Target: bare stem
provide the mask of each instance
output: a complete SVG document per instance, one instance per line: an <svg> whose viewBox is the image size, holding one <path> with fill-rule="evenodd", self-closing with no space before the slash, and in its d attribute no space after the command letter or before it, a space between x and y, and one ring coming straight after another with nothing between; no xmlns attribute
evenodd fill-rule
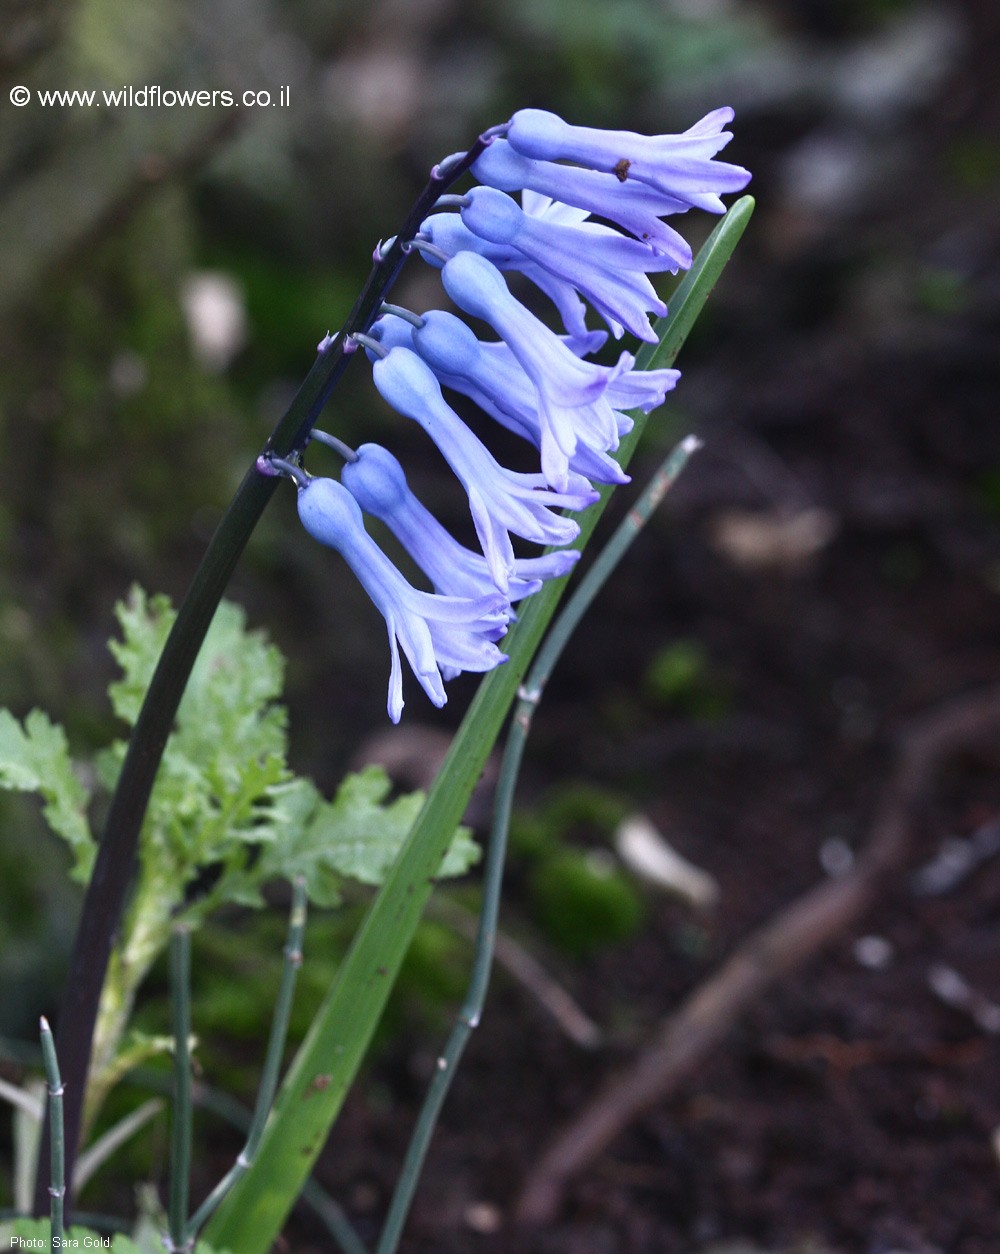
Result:
<svg viewBox="0 0 1000 1254"><path fill-rule="evenodd" d="M40 1021L41 1044L48 1088L50 1131L50 1240L52 1249L60 1248L63 1236L64 1210L65 1195L63 1097L64 1090L54 1041L48 1021L43 1017Z"/></svg>
<svg viewBox="0 0 1000 1254"><path fill-rule="evenodd" d="M554 667L585 611L629 548L699 444L689 436L668 456L604 548L557 618L540 649L519 693L501 764L484 869L482 906L468 991L451 1034L437 1064L412 1135L375 1254L395 1254L436 1124L458 1063L474 1029L478 1026L487 994L497 936L502 877L515 792L525 746L542 693Z"/></svg>
<svg viewBox="0 0 1000 1254"><path fill-rule="evenodd" d="M66 1179L71 1180L81 1130L82 1112L99 1001L115 936L119 929L136 869L139 838L158 768L193 665L240 556L280 480L259 470L255 459L231 501L184 599L153 676L128 747L84 899L58 1023L57 1045L66 1082L65 1119ZM463 157L435 169L392 243L378 253L372 270L340 333L323 343L318 357L260 455L284 458L304 448L320 412L353 355L344 350L352 333L368 331L407 256L401 241L411 238L442 193L469 169L491 140L483 136ZM46 1131L36 1187L35 1212L43 1215L48 1209L48 1171L45 1152Z"/></svg>
<svg viewBox="0 0 1000 1254"><path fill-rule="evenodd" d="M246 1144L231 1169L204 1201L188 1224L186 1230L187 1239L193 1243L197 1233L232 1187L250 1167L260 1141L264 1126L273 1103L288 1031L293 995L299 969L302 962L302 943L306 918L307 899L305 881L300 877L294 882L292 904L281 980L277 997L261 1082Z"/></svg>
<svg viewBox="0 0 1000 1254"><path fill-rule="evenodd" d="M190 1177L192 1133L191 1059L190 1054L191 1022L190 980L191 976L191 932L187 925L178 925L172 932L170 950L171 994L173 1011L174 1053L174 1091L171 1126L169 1215L170 1249L178 1252L187 1249L186 1232Z"/></svg>

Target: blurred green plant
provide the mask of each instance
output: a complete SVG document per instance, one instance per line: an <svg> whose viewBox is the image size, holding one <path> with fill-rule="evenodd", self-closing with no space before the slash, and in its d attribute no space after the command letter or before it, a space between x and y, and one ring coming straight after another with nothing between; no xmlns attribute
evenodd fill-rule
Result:
<svg viewBox="0 0 1000 1254"><path fill-rule="evenodd" d="M124 1037L138 991L178 922L197 927L223 904L262 907L265 884L302 877L312 903L326 907L339 905L345 880L369 886L381 883L424 801L419 791L387 801L391 781L377 766L346 776L332 800L326 800L308 779L294 775L287 763L287 714L280 702L285 661L260 632L247 631L243 611L224 601L214 620L183 699L142 830L138 874L122 932L115 945L100 1004L86 1110L88 1128L112 1087L125 1073L165 1048L164 1038L138 1032ZM39 795L46 821L72 852L72 878L86 883L96 850L87 815L93 798L83 779L90 776L108 792L115 786L126 745L117 740L85 767L73 762L64 731L35 709L22 722L0 709L0 788ZM174 614L168 600L136 590L116 609L123 636L109 645L123 674L108 689L115 715L132 727ZM466 829L458 829L438 874L459 875L478 859L478 849Z"/></svg>
<svg viewBox="0 0 1000 1254"><path fill-rule="evenodd" d="M623 871L608 848L614 832L631 807L623 796L588 781L576 781L552 789L534 809L517 814L511 832L512 849L525 865L527 890L534 921L540 925L548 939L574 958L585 957L633 936L645 919L645 902L633 879ZM589 847L580 846L580 840L594 841Z"/></svg>
<svg viewBox="0 0 1000 1254"><path fill-rule="evenodd" d="M622 871L611 854L600 849L584 850L566 848L543 858L530 874L529 887L536 915L549 937L574 959L589 956L634 936L643 923L646 913L643 898L631 877Z"/></svg>
<svg viewBox="0 0 1000 1254"><path fill-rule="evenodd" d="M715 721L725 716L731 707L731 696L722 679L713 666L707 650L701 642L693 639L682 639L665 646L654 657L643 676L643 689L647 697L657 705L705 722Z"/></svg>

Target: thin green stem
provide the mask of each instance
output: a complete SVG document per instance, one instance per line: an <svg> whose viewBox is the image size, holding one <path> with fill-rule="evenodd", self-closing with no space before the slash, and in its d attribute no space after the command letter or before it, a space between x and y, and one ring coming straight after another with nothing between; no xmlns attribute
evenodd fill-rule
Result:
<svg viewBox="0 0 1000 1254"><path fill-rule="evenodd" d="M668 454L582 579L540 647L528 679L522 690L523 696L516 717L530 717L530 699L534 698L536 704L566 644L593 600L636 538L701 443L690 435ZM522 706L529 707L522 714Z"/></svg>
<svg viewBox="0 0 1000 1254"><path fill-rule="evenodd" d="M442 193L468 170L491 140L484 135L465 155L436 167L391 245L376 250L372 271L339 334L323 342L317 359L253 466L248 470L218 528L185 597L156 668L131 737L84 899L59 1018L57 1043L68 1091L64 1109L67 1180L71 1180L82 1124L82 1113L99 1002L110 956L136 870L140 832L159 765L192 668L238 560L276 488L279 479L269 472L268 455L285 458L305 445L323 407L353 355L347 347L352 333L368 331L406 258L405 246ZM44 1141L35 1196L36 1214L48 1209Z"/></svg>
<svg viewBox="0 0 1000 1254"><path fill-rule="evenodd" d="M246 1144L231 1169L204 1201L187 1225L186 1236L192 1243L200 1229L232 1187L250 1168L274 1099L287 1036L295 985L302 960L302 944L307 912L306 881L300 876L293 883L293 898L281 977L260 1086Z"/></svg>
<svg viewBox="0 0 1000 1254"><path fill-rule="evenodd" d="M174 1055L173 1070L174 1076L170 1158L170 1181L168 1215L171 1250L179 1252L189 1248L186 1233L190 1177L192 1133L191 1060L190 1054L191 1020L190 980L191 976L191 935L189 926L181 924L174 928L171 938L170 951L171 994L173 1013Z"/></svg>
<svg viewBox="0 0 1000 1254"><path fill-rule="evenodd" d="M496 939L500 899L513 799L529 723L519 717L523 699L517 708L506 742L494 805L494 816L484 864L482 906L475 944L469 987L450 1036L439 1058L413 1131L375 1254L392 1254L397 1249L438 1119L458 1064L472 1034L479 1023L488 987Z"/></svg>
<svg viewBox="0 0 1000 1254"><path fill-rule="evenodd" d="M519 694L503 755L494 806L494 815L484 867L482 906L468 990L453 1030L439 1059L415 1125L375 1254L395 1254L436 1125L458 1064L473 1031L479 1024L489 985L497 934L502 881L510 823L519 772L533 717L554 666L587 609L698 446L698 441L689 436L667 457L591 567L547 634Z"/></svg>
<svg viewBox="0 0 1000 1254"><path fill-rule="evenodd" d="M40 1037L48 1089L50 1132L50 1249L60 1249L63 1237L64 1209L66 1191L64 1167L65 1163L64 1142L63 1095L64 1090L53 1035L47 1021L43 1016L40 1021Z"/></svg>

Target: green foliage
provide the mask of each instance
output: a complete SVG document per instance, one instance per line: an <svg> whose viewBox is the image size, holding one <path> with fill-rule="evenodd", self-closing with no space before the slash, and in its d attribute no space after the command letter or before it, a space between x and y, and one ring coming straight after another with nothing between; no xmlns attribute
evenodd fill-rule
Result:
<svg viewBox="0 0 1000 1254"><path fill-rule="evenodd" d="M603 851L582 852L574 849L566 849L542 860L531 874L529 885L537 917L552 940L573 957L582 957L632 937L642 924L645 913L642 897L632 882Z"/></svg>
<svg viewBox="0 0 1000 1254"><path fill-rule="evenodd" d="M422 806L424 793L415 792L385 803L392 784L382 767L370 766L345 778L333 800L325 803L309 781L295 780L287 789L278 804L297 813L297 820L289 824L285 838L266 847L254 872L260 883L279 875L289 879L297 875L305 877L311 901L323 906L339 902L339 883L343 877L371 886L382 883ZM480 852L467 829L459 828L438 874L451 877L465 873L477 860Z"/></svg>
<svg viewBox="0 0 1000 1254"><path fill-rule="evenodd" d="M61 727L54 725L42 711L34 710L26 717L23 726L6 710L0 710L0 789L40 794L44 802L43 813L52 830L66 841L74 855L74 877L86 881L93 860L94 844L85 814L89 798L85 787L74 772L65 735Z"/></svg>
<svg viewBox="0 0 1000 1254"><path fill-rule="evenodd" d="M287 714L280 702L285 660L260 632L247 631L243 611L226 601L219 607L187 687L153 792L141 834L139 870L128 917L112 957L99 1011L89 1092L89 1120L124 1068L161 1049L160 1042L121 1044L139 987L167 942L172 924L181 919L195 925L222 904L261 907L266 883L303 876L310 900L321 907L339 904L345 880L368 886L382 883L424 802L423 793L389 799L391 784L383 769L374 766L346 778L330 801L308 780L294 775L288 765ZM86 813L90 797L73 768L64 731L36 710L21 725L8 711L0 711L0 788L41 795L47 821L74 853L74 876L85 881L95 853ZM135 590L116 610L122 637L109 645L122 674L108 689L115 715L133 727L175 614L168 600ZM462 874L480 854L468 831L458 829L436 873L447 876ZM97 755L91 774L110 792L125 758L126 743L119 740Z"/></svg>
<svg viewBox="0 0 1000 1254"><path fill-rule="evenodd" d="M527 862L527 884L534 917L552 941L572 957L582 957L632 936L644 918L643 900L632 880L619 869L611 856L600 846L586 850L569 842L589 839L608 840L629 809L627 802L615 793L587 781L575 781L552 790L534 811L519 814L512 834L515 851Z"/></svg>
<svg viewBox="0 0 1000 1254"><path fill-rule="evenodd" d="M575 781L555 788L548 792L536 810L518 812L512 823L511 836L512 849L525 857L534 858L561 850L566 836L583 831L602 837L608 837L629 811L628 802L618 794L588 781Z"/></svg>
<svg viewBox="0 0 1000 1254"><path fill-rule="evenodd" d="M309 780L293 776L287 764L287 716L280 703L284 666L282 655L257 632L247 632L242 610L223 601L212 624L184 695L143 830L143 880L156 873L176 906L182 901L185 887L209 865L218 873L211 891L185 908L185 917L196 922L209 908L229 901L259 907L262 887L272 879L304 876L313 905L336 906L344 878L370 885L381 883L422 804L419 791L385 803L391 784L383 769L374 766L345 778L333 800L327 802ZM124 638L109 645L124 675L108 689L117 715L133 725L174 615L166 597L149 598L135 589L128 603L117 610ZM467 831L459 831L439 873L459 875L475 862L479 852ZM112 789L126 749L120 742L100 758L102 783Z"/></svg>
<svg viewBox="0 0 1000 1254"><path fill-rule="evenodd" d="M246 883L246 869L256 848L279 839L299 816L299 810L278 803L292 781L287 762L286 712L277 702L282 687L283 660L259 633L246 632L243 611L229 603L221 604L182 701L144 825L141 848L140 895L146 895L154 882L157 897L175 907L183 900L186 887L208 865L221 872L210 894L187 912L195 917L228 899L260 904L259 892L251 893ZM154 666L174 617L169 601L134 590L127 604L117 610L124 638L110 646L124 676L108 690L116 713L133 725ZM119 741L98 759L102 783L111 791L125 754L125 744ZM267 866L272 875L285 874L279 858Z"/></svg>
<svg viewBox="0 0 1000 1254"><path fill-rule="evenodd" d="M643 686L648 697L658 704L702 721L717 720L726 714L730 705L730 698L721 679L714 673L707 649L697 640L678 640L660 650L653 659L645 674Z"/></svg>

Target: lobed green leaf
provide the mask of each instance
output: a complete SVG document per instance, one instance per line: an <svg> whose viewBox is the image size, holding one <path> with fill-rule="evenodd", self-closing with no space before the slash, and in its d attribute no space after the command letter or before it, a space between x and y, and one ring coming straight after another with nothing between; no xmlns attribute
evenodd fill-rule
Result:
<svg viewBox="0 0 1000 1254"><path fill-rule="evenodd" d="M47 715L38 710L30 711L22 726L7 709L0 711L0 788L37 794L44 799L43 814L52 830L68 843L74 858L73 877L85 882L90 872L96 848L86 815L89 798L88 791L75 773L63 729L50 721Z"/></svg>

